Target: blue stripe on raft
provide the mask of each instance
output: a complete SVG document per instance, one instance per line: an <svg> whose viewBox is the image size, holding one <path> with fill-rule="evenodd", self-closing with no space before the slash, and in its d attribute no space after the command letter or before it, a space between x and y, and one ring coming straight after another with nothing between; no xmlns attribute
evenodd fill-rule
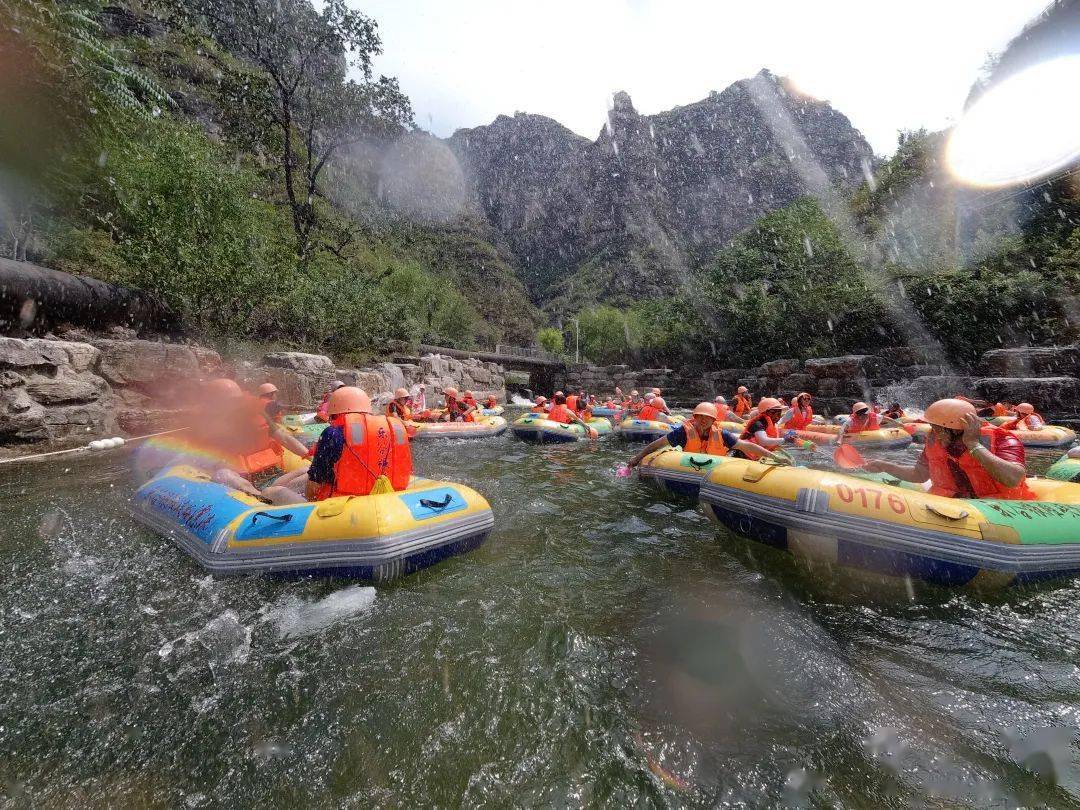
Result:
<svg viewBox="0 0 1080 810"><path fill-rule="evenodd" d="M415 521L425 520L466 509L468 505L466 501L455 489L448 487L442 487L415 493L405 493L398 496L409 509Z"/></svg>
<svg viewBox="0 0 1080 810"><path fill-rule="evenodd" d="M788 551L787 531L784 527L761 520L742 513L730 510L715 504L710 504L712 510L718 520L729 529L745 537L784 551Z"/></svg>
<svg viewBox="0 0 1080 810"><path fill-rule="evenodd" d="M699 496L700 488L700 483L693 483L685 481L677 481L656 476L655 480L660 481L662 484L670 493L682 496L686 496L695 498Z"/></svg>
<svg viewBox="0 0 1080 810"><path fill-rule="evenodd" d="M165 516L185 528L207 545L211 543L217 532L229 524L239 515L251 509L251 505L231 496L231 490L222 485L208 481L194 481L184 478L168 476L164 478L152 480L137 491L135 499L149 509Z"/></svg>
<svg viewBox="0 0 1080 810"><path fill-rule="evenodd" d="M256 540L269 538L297 536L303 534L308 519L315 505L301 505L283 509L279 508L263 510L254 513L236 530L235 539L239 541Z"/></svg>
<svg viewBox="0 0 1080 810"><path fill-rule="evenodd" d="M923 581L944 586L961 586L971 581L980 571L979 567L941 560L907 552L880 548L844 539L837 539L837 561L839 565L897 577L910 576Z"/></svg>

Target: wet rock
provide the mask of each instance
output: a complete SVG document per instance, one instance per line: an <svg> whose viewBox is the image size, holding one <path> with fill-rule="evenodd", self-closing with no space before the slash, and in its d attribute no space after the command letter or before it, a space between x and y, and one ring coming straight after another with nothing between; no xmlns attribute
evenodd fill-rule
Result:
<svg viewBox="0 0 1080 810"><path fill-rule="evenodd" d="M35 370L43 372L50 372L70 362L61 342L41 339L23 339L3 337L0 341L0 368Z"/></svg>
<svg viewBox="0 0 1080 810"><path fill-rule="evenodd" d="M99 366L100 373L112 386L134 388L156 399L171 399L189 394L193 384L201 380L202 374L196 354L189 346L142 340L104 340L94 340L94 345L102 351Z"/></svg>
<svg viewBox="0 0 1080 810"><path fill-rule="evenodd" d="M335 368L333 361L328 356L297 352L274 352L264 355L263 364L268 367L287 369L302 373L316 375L333 373Z"/></svg>
<svg viewBox="0 0 1080 810"><path fill-rule="evenodd" d="M803 391L814 393L816 386L816 379L811 375L802 373L788 375L779 381L779 386L782 391L791 392L793 396Z"/></svg>
<svg viewBox="0 0 1080 810"><path fill-rule="evenodd" d="M0 372L0 439L9 442L31 442L47 439L49 434L44 421L44 408L30 397L25 388L26 379L15 372L7 370Z"/></svg>
<svg viewBox="0 0 1080 810"><path fill-rule="evenodd" d="M103 378L89 372L75 372L68 367L59 370L55 376L33 376L27 382L26 389L30 396L43 405L52 405L85 403L98 401L109 392L110 388Z"/></svg>
<svg viewBox="0 0 1080 810"><path fill-rule="evenodd" d="M49 407L44 410L44 422L49 434L49 438L55 441L88 440L104 434L112 434L116 432L117 426L114 415L102 404L92 403L66 406Z"/></svg>
<svg viewBox="0 0 1080 810"><path fill-rule="evenodd" d="M979 397L992 402L1001 401L1016 403L1027 400L1043 413L1072 414L1080 413L1080 380L1074 377L1063 376L1061 377L1011 377L978 379L974 383L974 389Z"/></svg>
<svg viewBox="0 0 1080 810"><path fill-rule="evenodd" d="M781 378L798 373L801 367L801 363L796 359L782 359L764 363L760 368L758 373L761 376L772 378Z"/></svg>
<svg viewBox="0 0 1080 810"><path fill-rule="evenodd" d="M873 355L849 355L838 357L812 359L805 361L805 369L807 373L818 379L844 379L858 377L866 378L883 375L886 370L886 364L881 358Z"/></svg>
<svg viewBox="0 0 1080 810"><path fill-rule="evenodd" d="M1065 376L1080 377L1080 345L1014 348L991 350L982 355L980 366L983 371L990 375L1004 377Z"/></svg>

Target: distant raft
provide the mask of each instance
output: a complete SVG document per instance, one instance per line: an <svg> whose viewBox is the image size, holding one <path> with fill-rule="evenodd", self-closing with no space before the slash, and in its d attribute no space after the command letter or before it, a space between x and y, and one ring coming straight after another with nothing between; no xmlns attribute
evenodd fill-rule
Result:
<svg viewBox="0 0 1080 810"><path fill-rule="evenodd" d="M911 444L913 440L912 436L906 429L894 427L883 427L876 430L872 430L846 434L844 439L845 443L856 445L887 449L902 448ZM839 433L841 426L833 424L815 424L813 432L798 432L801 438L807 438L812 441L816 441L810 434L827 434L835 437Z"/></svg>
<svg viewBox="0 0 1080 810"><path fill-rule="evenodd" d="M530 443L572 443L589 438L584 427L576 423L565 424L546 419L543 414L529 413L512 422L511 431L515 437ZM613 431L610 421L604 418L595 417L587 422L596 432L598 438L608 435Z"/></svg>
<svg viewBox="0 0 1080 810"><path fill-rule="evenodd" d="M500 416L483 416L472 422L413 422L409 423L410 428L415 428L415 432L411 437L413 442L432 439L471 439L488 438L500 435L507 430L507 423L505 418Z"/></svg>
<svg viewBox="0 0 1080 810"><path fill-rule="evenodd" d="M627 441L648 442L666 435L685 421L685 417L677 416L670 416L671 422L652 420L643 420L632 418L625 418L615 429L616 434Z"/></svg>
<svg viewBox="0 0 1080 810"><path fill-rule="evenodd" d="M1065 455L1051 466L1045 473L1046 477L1050 479L1080 483L1080 458L1071 458L1067 455Z"/></svg>
<svg viewBox="0 0 1080 810"><path fill-rule="evenodd" d="M480 413L484 416L502 416L505 410L503 406L499 405L492 408L484 408L480 409Z"/></svg>
<svg viewBox="0 0 1080 810"><path fill-rule="evenodd" d="M204 472L189 466L175 466L164 471L136 490L131 507L135 520L175 542L207 570L216 575L255 574L334 576L385 582L479 546L493 529L494 521L488 502L475 491L462 485L416 478L405 491L354 497L342 496L315 503L271 507L249 496L212 481Z"/></svg>
<svg viewBox="0 0 1080 810"><path fill-rule="evenodd" d="M709 517L738 535L785 552L816 566L845 568L888 577L909 578L945 586L969 586L991 590L1080 573L1080 484L1029 478L1028 485L1039 497L1039 501L1013 501L990 499L957 499L931 495L916 485L902 485L884 475L864 477L798 467L781 467L724 457L700 486L699 500Z"/></svg>
<svg viewBox="0 0 1080 810"><path fill-rule="evenodd" d="M615 408L600 406L598 406L591 409L594 416L609 418L615 417L622 413L624 409L620 408Z"/></svg>

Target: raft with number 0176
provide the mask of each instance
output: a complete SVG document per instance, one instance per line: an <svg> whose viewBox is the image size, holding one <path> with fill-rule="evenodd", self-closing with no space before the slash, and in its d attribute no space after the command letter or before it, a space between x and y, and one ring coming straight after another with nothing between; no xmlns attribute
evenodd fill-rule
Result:
<svg viewBox="0 0 1080 810"><path fill-rule="evenodd" d="M550 420L538 413L528 413L511 423L511 431L515 437L530 443L570 443L590 438L582 425L575 423L561 423ZM599 438L610 434L613 429L608 419L595 417L587 422Z"/></svg>
<svg viewBox="0 0 1080 810"><path fill-rule="evenodd" d="M701 485L699 499L709 517L739 535L790 554L810 564L847 569L889 577L919 580L939 585L993 589L1080 574L1080 484L1032 478L1027 483L1039 500L954 499L930 494L917 485L901 484L883 475L864 477L797 467L774 466L733 459L715 467Z"/></svg>
<svg viewBox="0 0 1080 810"><path fill-rule="evenodd" d="M413 478L408 489L356 497L341 496L314 503L273 506L211 480L204 472L189 466L175 466L160 473L137 490L130 506L136 520L171 540L214 575L256 574L337 576L382 582L418 570L481 545L495 524L488 502L471 488L452 483Z"/></svg>

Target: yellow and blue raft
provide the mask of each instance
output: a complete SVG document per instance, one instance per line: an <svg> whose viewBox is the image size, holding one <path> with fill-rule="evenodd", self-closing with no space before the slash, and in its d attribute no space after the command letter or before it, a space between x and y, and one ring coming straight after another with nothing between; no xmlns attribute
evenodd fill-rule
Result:
<svg viewBox="0 0 1080 810"><path fill-rule="evenodd" d="M902 484L883 475L861 476L797 467L774 466L726 457L716 464L700 487L699 499L708 516L734 533L792 555L813 565L832 566L901 579L910 578L944 586L969 586L989 589L1018 585L1080 573L1080 484L1031 477L1027 483L1039 500L957 499L929 494L917 485Z"/></svg>
<svg viewBox="0 0 1080 810"><path fill-rule="evenodd" d="M382 582L431 565L481 545L495 523L488 502L471 488L458 484L414 478L408 489L356 497L341 496L314 503L272 506L216 482L195 467L175 466L161 472L137 490L130 505L136 521L171 539L213 575L254 574L337 576Z"/></svg>
<svg viewBox="0 0 1080 810"><path fill-rule="evenodd" d="M538 413L528 413L515 420L511 425L511 431L515 437L530 443L570 443L590 438L587 434L585 428L576 423L561 423L550 420ZM612 432L611 422L605 418L594 417L586 423L595 430L598 438L608 435Z"/></svg>

